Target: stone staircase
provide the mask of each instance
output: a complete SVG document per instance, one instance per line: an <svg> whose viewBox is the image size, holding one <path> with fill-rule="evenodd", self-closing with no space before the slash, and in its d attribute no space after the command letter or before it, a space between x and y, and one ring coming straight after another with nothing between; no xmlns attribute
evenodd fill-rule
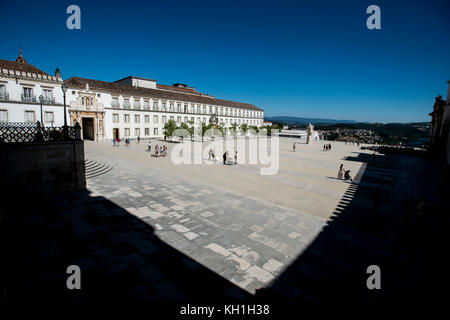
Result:
<svg viewBox="0 0 450 320"><path fill-rule="evenodd" d="M104 174L112 170L113 166L90 159L86 159L85 162L85 171L86 179L90 179Z"/></svg>

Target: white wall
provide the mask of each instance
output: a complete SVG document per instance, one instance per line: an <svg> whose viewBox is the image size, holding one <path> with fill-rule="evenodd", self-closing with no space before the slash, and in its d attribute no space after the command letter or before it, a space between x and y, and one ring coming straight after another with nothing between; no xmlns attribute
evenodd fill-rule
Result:
<svg viewBox="0 0 450 320"><path fill-rule="evenodd" d="M0 85L5 85L6 93L9 94L9 100L5 101L0 101L0 110L7 110L8 118L8 122L25 122L25 111L35 111L35 120L40 122L40 106L39 97L43 92L44 89L52 91L52 94L55 99L55 104L43 104L43 108L44 120L45 118L45 111L49 112L53 112L54 121L53 126L62 126L64 123L63 95L60 87L61 83L45 83L32 79L20 79L16 80L4 77L0 77ZM22 95L24 87L32 88L35 99L35 102L26 102L22 101ZM52 125L44 121L44 125Z"/></svg>
<svg viewBox="0 0 450 320"><path fill-rule="evenodd" d="M202 112L205 105L208 113L208 105L179 101L162 100L160 99L117 95L106 92L96 91L88 91L94 94L98 105L102 105L102 109L105 113L105 120L104 124L105 132L105 139L109 140L113 139L113 128L119 128L120 139L125 137L125 128L129 128L129 138L136 138L135 131L135 127L140 129L139 137L143 138L156 137L163 137L164 125L161 117L166 116L166 123L172 116L175 122L181 116L181 122L185 122L185 116L189 122L194 117L195 127L199 128L204 117L205 123L209 123L210 113L204 114L191 113L194 109L195 104L195 111L199 105ZM256 125L261 126L263 121L261 112L253 114L258 118L237 118L229 116L218 116L221 122L223 121L229 128L235 120L239 125L247 121L250 126L252 119ZM67 100L69 104L73 106L78 105L76 100L80 98L80 92L86 92L86 89L72 88L67 89ZM162 102L166 101L166 110L169 110L172 101L174 105L174 110L177 110L177 105L181 103L181 110L184 110L184 105L188 106L188 113L178 112L162 112ZM112 97L117 97L119 102L120 108L112 108ZM139 98L141 110L134 109L134 100ZM124 99L129 99L130 105L130 109L123 109ZM113 122L113 114L118 114L119 118L119 122ZM149 110L144 110L144 100L149 102ZM125 113L129 115L129 123L125 123L124 118ZM135 123L135 115L140 115L140 123ZM217 113L220 106L212 106L213 111ZM145 115L149 115L149 123L145 123ZM157 110L154 110L154 102L157 102ZM149 130L149 135L144 134L147 127ZM158 123L154 122L155 116L158 116ZM159 129L156 136L154 132L155 128Z"/></svg>

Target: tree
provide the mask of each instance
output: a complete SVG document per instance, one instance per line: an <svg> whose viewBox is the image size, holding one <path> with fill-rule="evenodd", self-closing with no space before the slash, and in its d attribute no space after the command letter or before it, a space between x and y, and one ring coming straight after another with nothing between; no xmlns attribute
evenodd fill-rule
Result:
<svg viewBox="0 0 450 320"><path fill-rule="evenodd" d="M169 120L164 126L164 131L163 133L165 137L172 137L173 133L177 128L176 122L173 120Z"/></svg>
<svg viewBox="0 0 450 320"><path fill-rule="evenodd" d="M193 137L195 132L194 122L193 121L189 121L186 123L181 123L180 127L188 132L191 138L191 141L193 141Z"/></svg>
<svg viewBox="0 0 450 320"><path fill-rule="evenodd" d="M226 135L226 130L225 126L223 122L222 122L216 126L216 128L222 135L224 138Z"/></svg>
<svg viewBox="0 0 450 320"><path fill-rule="evenodd" d="M202 140L203 143L204 136L207 130L209 130L212 126L212 124L210 124L206 125L203 121L201 124L201 129L200 127Z"/></svg>
<svg viewBox="0 0 450 320"><path fill-rule="evenodd" d="M252 129L255 133L259 133L259 129L258 126L254 125L253 125L249 127L251 128L249 129Z"/></svg>
<svg viewBox="0 0 450 320"><path fill-rule="evenodd" d="M241 124L240 129L244 135L246 134L249 128L249 127L246 123L242 123L244 124Z"/></svg>
<svg viewBox="0 0 450 320"><path fill-rule="evenodd" d="M230 129L235 139L236 139L238 125L235 121L231 126Z"/></svg>

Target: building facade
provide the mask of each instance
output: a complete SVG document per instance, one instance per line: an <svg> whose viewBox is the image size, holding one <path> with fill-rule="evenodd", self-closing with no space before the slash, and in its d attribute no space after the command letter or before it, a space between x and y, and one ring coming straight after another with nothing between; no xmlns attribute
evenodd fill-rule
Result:
<svg viewBox="0 0 450 320"><path fill-rule="evenodd" d="M42 122L46 126L62 126L64 122L63 94L61 88L63 81L58 68L53 76L37 68L26 61L21 50L19 56L15 61L11 61L0 59L0 122L19 122L32 123L37 121ZM42 96L42 118L41 115L41 109L40 96Z"/></svg>
<svg viewBox="0 0 450 320"><path fill-rule="evenodd" d="M263 125L264 111L254 105L220 99L199 92L185 84L178 83L171 85L158 84L156 80L131 76L112 82L73 77L63 81L58 68L53 76L28 63L21 50L16 61L0 60L0 122L32 122L42 121L45 126L64 126L64 97L60 86L64 83L66 87L67 124L72 126L77 122L81 125L83 139L99 141L110 140L114 138L159 138L164 136L164 126L167 121L174 120L179 126L182 122L200 128L202 123L208 124L211 116L215 114L220 125L231 127L235 123L239 126L243 124L260 127ZM42 101L42 118L41 115L41 106L40 97Z"/></svg>
<svg viewBox="0 0 450 320"><path fill-rule="evenodd" d="M432 117L430 125L430 132L429 141L430 149L439 155L444 157L450 166L450 81L447 81L448 87L447 99L443 100L442 96L436 97L432 112L429 115Z"/></svg>
<svg viewBox="0 0 450 320"><path fill-rule="evenodd" d="M164 126L167 121L173 120L179 125L183 122L199 128L202 123L208 124L211 115L216 114L219 124L229 128L235 123L239 125L244 124L261 127L263 123L264 111L250 104L218 99L212 96L203 94L184 84L160 85L154 80L131 76L114 82L110 82L74 77L68 79L64 82L68 87L67 94L71 123L79 122L82 127L83 138L97 141L128 138L159 138L164 136Z"/></svg>

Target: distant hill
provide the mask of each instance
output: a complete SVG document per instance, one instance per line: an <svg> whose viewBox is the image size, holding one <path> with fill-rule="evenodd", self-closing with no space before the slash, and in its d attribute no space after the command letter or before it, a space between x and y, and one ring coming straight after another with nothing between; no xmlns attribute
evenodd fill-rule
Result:
<svg viewBox="0 0 450 320"><path fill-rule="evenodd" d="M311 118L296 117L288 116L274 116L272 117L265 117L265 121L270 121L278 123L285 125L295 126L300 125L306 125L310 123L314 125L315 124L353 124L357 123L357 121L351 120L339 120L333 119Z"/></svg>
<svg viewBox="0 0 450 320"><path fill-rule="evenodd" d="M316 129L321 130L332 130L341 129L339 130L351 129L355 130L360 129L371 130L381 137L384 141L388 141L419 142L425 143L429 134L429 122L419 122L417 123L388 123L384 124L380 123L364 123L342 124L320 124L315 126Z"/></svg>

